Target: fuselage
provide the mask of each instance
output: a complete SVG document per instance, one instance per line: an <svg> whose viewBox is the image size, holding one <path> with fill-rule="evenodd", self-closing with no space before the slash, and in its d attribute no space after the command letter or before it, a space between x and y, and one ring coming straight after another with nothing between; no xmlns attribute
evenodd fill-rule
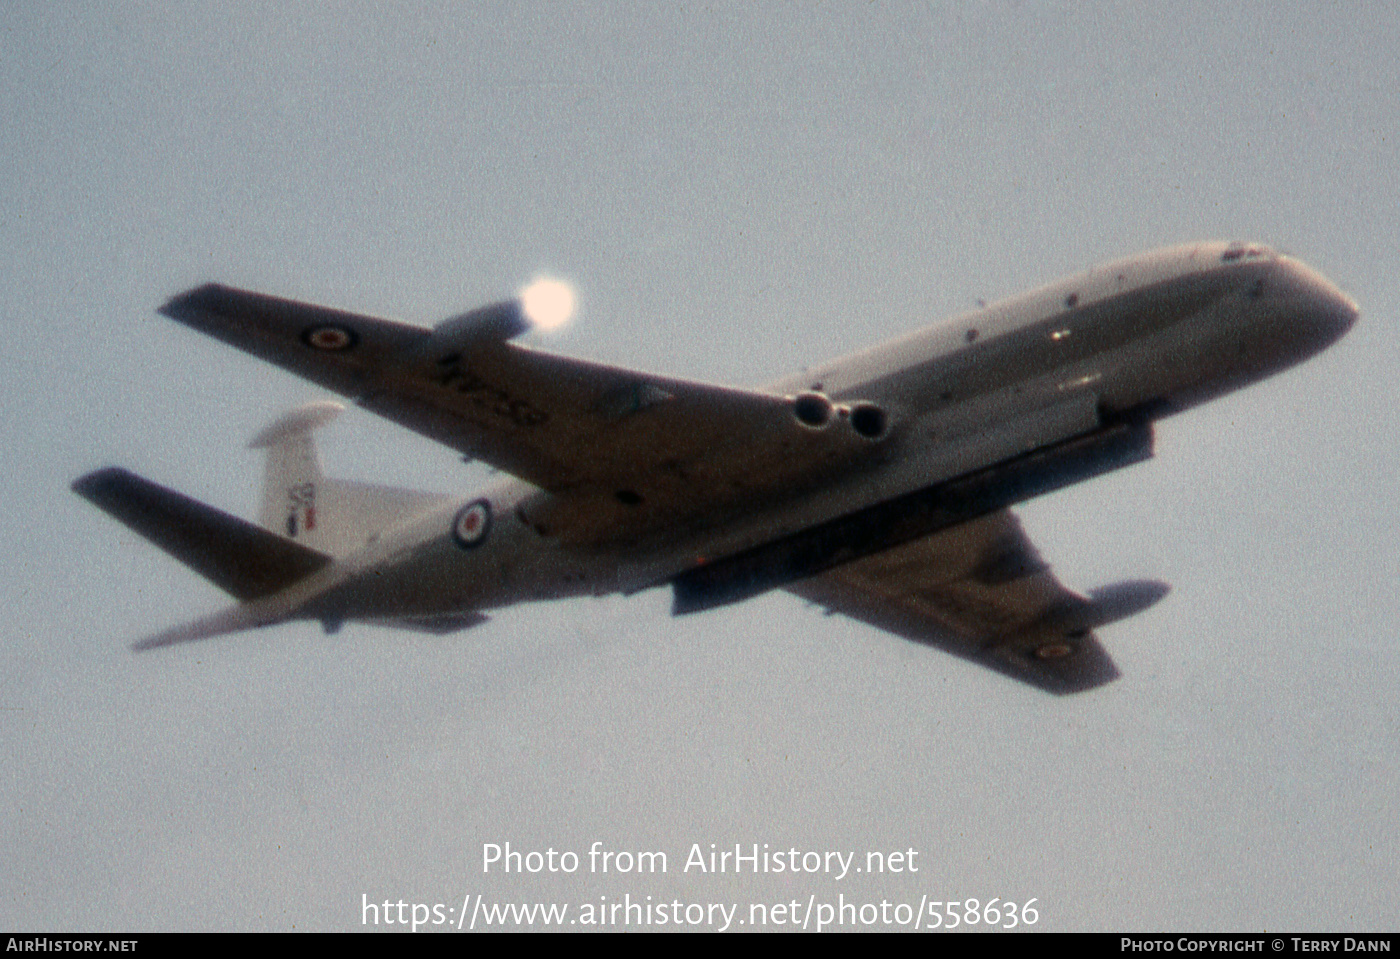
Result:
<svg viewBox="0 0 1400 959"><path fill-rule="evenodd" d="M418 517L338 565L307 590L318 597L298 614L315 617L321 608L349 618L487 609L531 599L636 590L667 581L688 569L1123 420L1152 420L1183 410L1300 362L1341 337L1357 319L1357 306L1325 278L1297 260L1260 245L1207 242L1169 248L1119 260L772 383L764 391L836 410L820 429L863 429L869 441L836 469L709 524L680 524L661 535L601 546L570 545L542 535L522 518L550 494L514 479ZM490 530L468 543L452 531L465 510L484 502ZM856 410L879 417L855 424Z"/></svg>

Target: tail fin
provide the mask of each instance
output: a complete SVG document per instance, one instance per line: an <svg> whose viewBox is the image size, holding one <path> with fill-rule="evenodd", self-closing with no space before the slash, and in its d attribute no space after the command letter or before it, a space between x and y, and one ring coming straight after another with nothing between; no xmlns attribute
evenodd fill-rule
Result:
<svg viewBox="0 0 1400 959"><path fill-rule="evenodd" d="M344 410L343 405L332 400L309 404L284 414L257 434L249 444L250 448L268 450L265 468L259 521L263 527L292 539L300 539L313 547L325 534L318 534L317 494L325 481L320 459L311 434L313 430L330 422Z"/></svg>
<svg viewBox="0 0 1400 959"><path fill-rule="evenodd" d="M384 530L451 498L443 495L328 479L323 474L311 432L342 412L340 403L313 403L282 416L255 437L251 446L268 450L259 527L117 467L99 470L74 481L73 490L239 600L240 604L140 640L132 648L142 650L238 632L298 618L307 605L335 581L334 559L358 550ZM487 617L474 611L370 619L379 624L441 634L477 624ZM339 617L318 616L329 632L339 625Z"/></svg>
<svg viewBox="0 0 1400 959"><path fill-rule="evenodd" d="M361 548L379 532L448 498L437 494L325 478L312 433L338 416L345 407L336 401L318 401L287 412L256 435L249 447L268 450L259 518L264 528L333 557L344 556Z"/></svg>
<svg viewBox="0 0 1400 959"><path fill-rule="evenodd" d="M73 482L73 490L239 600L238 604L144 638L131 646L139 651L239 632L296 618L302 606L326 585L309 578L334 563L331 557L119 468L111 467L88 474ZM484 622L487 616L472 611L371 620L379 625L443 634ZM326 621L326 629L332 630L334 621Z"/></svg>

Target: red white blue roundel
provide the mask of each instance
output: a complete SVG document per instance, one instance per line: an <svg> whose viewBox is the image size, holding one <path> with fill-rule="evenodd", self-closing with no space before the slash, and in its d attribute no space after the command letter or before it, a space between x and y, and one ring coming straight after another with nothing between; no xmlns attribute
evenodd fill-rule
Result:
<svg viewBox="0 0 1400 959"><path fill-rule="evenodd" d="M315 349L327 351L340 351L349 349L356 344L357 338L353 330L347 327L335 325L323 325L307 328L302 334L302 339L305 344Z"/></svg>
<svg viewBox="0 0 1400 959"><path fill-rule="evenodd" d="M459 545L466 548L472 548L481 544L488 535L491 521L491 512L489 503L483 499L478 499L462 508L457 514L454 524L453 535Z"/></svg>

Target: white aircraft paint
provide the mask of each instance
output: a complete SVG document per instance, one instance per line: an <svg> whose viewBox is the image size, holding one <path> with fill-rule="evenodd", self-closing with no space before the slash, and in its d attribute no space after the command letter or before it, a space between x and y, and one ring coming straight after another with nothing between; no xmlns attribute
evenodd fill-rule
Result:
<svg viewBox="0 0 1400 959"><path fill-rule="evenodd" d="M1261 245L1201 242L1125 258L751 391L677 381L522 349L506 342L531 325L558 325L574 311L573 291L555 280L534 284L517 300L448 319L433 331L211 285L167 303L166 314L345 394L361 405L519 476L459 499L336 481L323 476L311 437L340 407L322 402L284 416L253 440L270 451L261 517L266 533L118 469L80 478L75 489L241 598L237 606L138 643L142 649L297 619L320 619L330 631L349 619L441 632L480 623L488 611L531 600L675 585L677 613L699 610L778 587L1059 693L1091 688L1117 675L1089 630L1148 607L1167 591L1161 583L1125 583L1081 596L1055 582L1006 506L1151 455L1151 423L1296 364L1343 336L1358 316L1356 304L1308 266Z"/></svg>

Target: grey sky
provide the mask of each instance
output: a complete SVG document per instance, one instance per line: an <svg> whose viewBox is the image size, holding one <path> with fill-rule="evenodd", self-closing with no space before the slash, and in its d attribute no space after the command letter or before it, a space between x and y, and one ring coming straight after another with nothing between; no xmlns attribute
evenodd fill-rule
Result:
<svg viewBox="0 0 1400 959"><path fill-rule="evenodd" d="M577 5L11 5L0 17L0 314L10 346L1 359L6 638L0 646L0 926L17 929L359 929L361 897L457 904L468 891L504 900L598 901L600 895L708 900L1038 898L1042 929L1375 929L1395 926L1400 748L1396 494L1400 193L1400 16L1387 4ZM521 607L446 641L353 627L332 638L307 624L136 656L128 641L217 608L223 596L67 491L79 473L117 463L239 514L251 515L261 464L245 441L284 407L323 395L298 380L154 315L165 297L207 279L428 323L509 294L541 270L577 284L581 316L539 347L698 379L756 384L1112 257L1195 238L1261 239L1300 255L1361 302L1362 322L1341 343L1301 368L1159 426L1157 459L1023 508L1028 533L1072 588L1149 575L1173 583L1173 595L1147 614L1102 631L1125 678L1098 692L1060 700L777 594L700 617L671 620L666 593ZM322 437L327 469L351 477L447 491L468 490L487 474L407 431L352 411ZM918 849L921 872L899 878L700 877L679 871L692 842L814 850ZM483 877L481 843L584 851L593 842L670 854L666 877Z"/></svg>

